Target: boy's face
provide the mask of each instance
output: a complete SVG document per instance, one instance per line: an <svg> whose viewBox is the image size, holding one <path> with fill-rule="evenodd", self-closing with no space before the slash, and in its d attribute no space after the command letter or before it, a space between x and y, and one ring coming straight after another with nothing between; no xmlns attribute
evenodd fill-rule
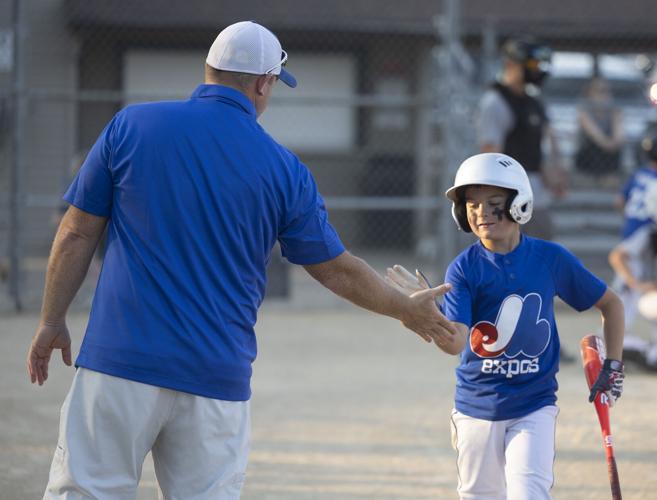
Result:
<svg viewBox="0 0 657 500"><path fill-rule="evenodd" d="M468 223L474 235L482 240L499 241L505 241L512 237L518 230L518 224L507 218L505 208L508 197L512 194L510 190L494 186L482 185L468 186L465 191L465 203Z"/></svg>

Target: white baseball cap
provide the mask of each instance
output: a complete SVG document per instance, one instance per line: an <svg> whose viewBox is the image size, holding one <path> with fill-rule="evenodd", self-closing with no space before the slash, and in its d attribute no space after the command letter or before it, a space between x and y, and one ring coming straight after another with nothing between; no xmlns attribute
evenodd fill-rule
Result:
<svg viewBox="0 0 657 500"><path fill-rule="evenodd" d="M230 25L219 33L212 45L205 62L213 68L220 70L260 75L268 74L277 75L284 83L293 88L297 85L295 77L284 68L288 57L276 36L266 28L252 21L244 21Z"/></svg>

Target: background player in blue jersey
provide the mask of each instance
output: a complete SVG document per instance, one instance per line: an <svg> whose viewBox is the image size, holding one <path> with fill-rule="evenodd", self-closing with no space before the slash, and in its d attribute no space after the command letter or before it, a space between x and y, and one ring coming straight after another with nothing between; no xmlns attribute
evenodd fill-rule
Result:
<svg viewBox="0 0 657 500"><path fill-rule="evenodd" d="M653 322L650 342L645 340L636 334L634 328L639 309L640 300L646 294L657 293L657 277L655 273L655 261L657 257L657 223L643 224L612 249L609 255L609 263L616 273L612 286L619 296L623 303L625 311L625 329L624 348L623 355L624 359L634 361L651 370L657 370L657 322ZM657 211L657 197L652 201Z"/></svg>
<svg viewBox="0 0 657 500"><path fill-rule="evenodd" d="M556 401L559 342L552 301L556 295L578 311L595 306L602 314L608 356L589 397L603 390L613 402L622 393L623 367L621 360L623 336L623 309L621 301L605 284L587 270L574 255L558 244L524 236L519 227L531 218L533 196L526 173L520 164L509 156L495 153L485 153L468 158L459 168L453 186L445 193L452 202L452 213L459 228L478 237L479 241L467 248L447 267L446 280L453 288L445 295L443 307L446 316L455 323L459 334L437 344L443 351L460 356L452 421L452 441L457 452L458 492L461 499L548 499L553 481L554 441L557 412ZM405 279L401 267L389 270L389 277L409 293L420 288L420 281Z"/></svg>
<svg viewBox="0 0 657 500"><path fill-rule="evenodd" d="M295 79L284 67L287 57L274 33L253 22L239 22L223 30L210 48L205 67L206 83L199 86L188 100L131 105L118 113L105 128L64 197L71 204L58 229L49 261L40 323L30 346L27 363L32 382L44 383L48 376L48 365L53 349L61 349L64 362L71 365L71 341L66 325L66 311L81 284L103 230L107 226L106 252L83 343L75 363L78 370L61 412L60 431L45 498L134 499L145 455L152 450L157 478L165 499L238 499L244 479L250 439L250 379L257 348L254 327L266 284L266 265L277 240L289 262L301 265L325 287L362 307L397 318L428 341L457 333L432 302L447 286L409 297L388 286L372 268L346 251L331 224L312 175L294 154L274 141L259 125L256 118L264 111L277 80L296 87Z"/></svg>
<svg viewBox="0 0 657 500"><path fill-rule="evenodd" d="M631 175L619 195L618 204L623 210L624 216L624 222L622 230L622 238L626 239L637 229L642 226L654 222L650 209L648 199L657 197L657 137L649 136L643 139L641 146L648 162Z"/></svg>
<svg viewBox="0 0 657 500"><path fill-rule="evenodd" d="M642 295L657 289L657 277L655 273L655 259L657 255L657 137L648 136L640 143L648 163L632 175L623 190L620 201L624 206L623 240L613 248L609 255L609 262L616 274L612 285L623 302L625 309L626 336L624 342L624 356L652 369L657 369L657 324L652 325L652 338L649 343L638 336L633 331L639 301Z"/></svg>

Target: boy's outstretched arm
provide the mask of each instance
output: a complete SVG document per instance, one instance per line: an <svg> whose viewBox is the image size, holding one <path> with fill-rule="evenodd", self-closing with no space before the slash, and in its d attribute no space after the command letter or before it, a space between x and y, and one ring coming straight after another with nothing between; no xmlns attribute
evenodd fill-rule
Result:
<svg viewBox="0 0 657 500"><path fill-rule="evenodd" d="M602 315L604 337L606 348L607 358L621 361L622 357L624 330L624 308L622 302L615 292L614 293L609 287L595 305L600 311Z"/></svg>
<svg viewBox="0 0 657 500"><path fill-rule="evenodd" d="M459 355L462 351L468 338L469 328L464 324L456 322L452 322L457 331L457 334L451 337L448 342L437 343L437 346L443 351L448 354L455 355Z"/></svg>
<svg viewBox="0 0 657 500"><path fill-rule="evenodd" d="M588 401L593 402L598 393L605 392L609 400L609 404L613 405L617 399L621 396L623 388L624 370L622 362L622 354L624 331L624 310L622 302L613 291L608 288L604 294L595 305L602 313L603 329L607 356L596 380L591 389Z"/></svg>
<svg viewBox="0 0 657 500"><path fill-rule="evenodd" d="M643 293L657 289L657 284L653 281L642 281L635 276L628 262L630 257L627 250L626 250L620 244L609 252L608 261L613 270L621 277L628 287L639 291Z"/></svg>

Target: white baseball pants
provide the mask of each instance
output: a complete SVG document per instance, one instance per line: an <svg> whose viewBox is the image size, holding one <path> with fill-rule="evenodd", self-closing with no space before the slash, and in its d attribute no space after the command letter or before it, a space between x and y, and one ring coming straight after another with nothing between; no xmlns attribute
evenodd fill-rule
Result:
<svg viewBox="0 0 657 500"><path fill-rule="evenodd" d="M144 384L81 368L77 372L61 410L59 436L44 499L90 499L135 500L145 455L152 451L157 478L163 497L170 500L239 499L247 464L250 434L249 402L220 401Z"/></svg>
<svg viewBox="0 0 657 500"><path fill-rule="evenodd" d="M546 406L522 418L498 421L491 421L472 418L453 409L451 419L452 443L457 453L458 493L461 500L545 500L551 498L550 493L553 482L553 468L555 449L555 432L558 410L557 406Z"/></svg>

